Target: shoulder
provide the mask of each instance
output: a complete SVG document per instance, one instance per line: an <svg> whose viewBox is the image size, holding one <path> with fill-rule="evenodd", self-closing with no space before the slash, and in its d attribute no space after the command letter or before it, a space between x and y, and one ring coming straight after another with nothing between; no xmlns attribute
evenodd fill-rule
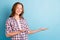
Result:
<svg viewBox="0 0 60 40"><path fill-rule="evenodd" d="M13 17L9 17L6 21L7 22L11 22L12 18Z"/></svg>
<svg viewBox="0 0 60 40"><path fill-rule="evenodd" d="M24 19L23 17L23 21L26 21L25 17Z"/></svg>
<svg viewBox="0 0 60 40"><path fill-rule="evenodd" d="M23 19L24 23L28 23L26 19L25 18Z"/></svg>

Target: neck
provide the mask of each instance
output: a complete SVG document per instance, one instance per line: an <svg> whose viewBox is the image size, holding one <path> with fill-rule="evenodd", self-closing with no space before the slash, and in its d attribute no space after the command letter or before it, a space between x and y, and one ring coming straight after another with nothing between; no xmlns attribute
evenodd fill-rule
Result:
<svg viewBox="0 0 60 40"><path fill-rule="evenodd" d="M21 16L17 15L12 16L17 20L21 19L20 18L20 17Z"/></svg>

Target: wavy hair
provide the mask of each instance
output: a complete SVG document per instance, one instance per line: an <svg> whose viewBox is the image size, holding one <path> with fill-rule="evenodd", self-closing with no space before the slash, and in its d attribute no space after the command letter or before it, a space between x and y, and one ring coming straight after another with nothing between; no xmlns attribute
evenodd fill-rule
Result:
<svg viewBox="0 0 60 40"><path fill-rule="evenodd" d="M12 12L10 16L8 17L13 17L15 15L15 11L18 3L19 4L22 5L22 10L23 10L19 16L23 18L24 8L23 4L19 2L16 2L12 7Z"/></svg>

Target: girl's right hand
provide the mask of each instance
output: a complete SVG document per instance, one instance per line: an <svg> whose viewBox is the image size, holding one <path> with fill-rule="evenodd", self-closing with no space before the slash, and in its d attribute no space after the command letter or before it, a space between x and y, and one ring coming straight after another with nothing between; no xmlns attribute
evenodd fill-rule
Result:
<svg viewBox="0 0 60 40"><path fill-rule="evenodd" d="M25 32L25 30L18 30L21 32Z"/></svg>

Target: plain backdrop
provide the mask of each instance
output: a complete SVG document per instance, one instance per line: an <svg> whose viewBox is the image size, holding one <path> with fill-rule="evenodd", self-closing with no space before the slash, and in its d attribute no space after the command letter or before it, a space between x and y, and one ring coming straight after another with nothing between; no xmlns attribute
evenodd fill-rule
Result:
<svg viewBox="0 0 60 40"><path fill-rule="evenodd" d="M30 29L33 30L43 27L46 28L48 28L48 30L39 32L34 34L32 34L28 36L29 40L60 40L60 0L18 0L20 1L16 0L1 0L0 3L0 40L10 40L10 38L7 38L5 35L5 26L6 28L5 23L7 19L11 13L11 10L12 6L15 2L19 2L23 3L24 7L24 18L26 19Z"/></svg>

